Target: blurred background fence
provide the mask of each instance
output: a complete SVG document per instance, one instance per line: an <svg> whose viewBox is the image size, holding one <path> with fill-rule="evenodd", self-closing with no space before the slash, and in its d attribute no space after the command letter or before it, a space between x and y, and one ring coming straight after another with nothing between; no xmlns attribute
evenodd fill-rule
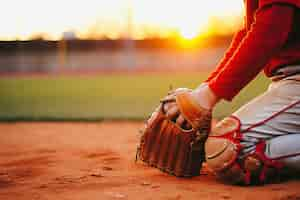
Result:
<svg viewBox="0 0 300 200"><path fill-rule="evenodd" d="M184 48L176 48L176 44L172 44L172 41L162 40L151 40L131 41L132 44L125 40L100 40L96 41L90 40L72 40L50 41L36 40L38 41L22 41L0 42L0 73L36 72L41 73L54 73L62 71L102 71L137 70L156 71L173 70L186 71L208 70L212 67L214 67L222 55L231 38L223 38L217 43L201 43L202 47L188 49Z"/></svg>

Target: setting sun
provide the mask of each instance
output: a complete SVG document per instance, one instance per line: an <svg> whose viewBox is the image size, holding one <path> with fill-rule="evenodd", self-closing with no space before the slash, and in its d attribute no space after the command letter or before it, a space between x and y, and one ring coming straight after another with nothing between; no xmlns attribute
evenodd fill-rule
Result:
<svg viewBox="0 0 300 200"><path fill-rule="evenodd" d="M193 20L194 19L187 19L183 21L179 24L177 25L178 31L181 37L182 37L189 40L196 38L201 32L205 32L206 28L208 24L208 16L204 16L198 16L198 18Z"/></svg>
<svg viewBox="0 0 300 200"><path fill-rule="evenodd" d="M197 37L198 33L196 30L192 30L184 29L182 30L180 30L180 32L181 36L185 39L192 39L196 37Z"/></svg>

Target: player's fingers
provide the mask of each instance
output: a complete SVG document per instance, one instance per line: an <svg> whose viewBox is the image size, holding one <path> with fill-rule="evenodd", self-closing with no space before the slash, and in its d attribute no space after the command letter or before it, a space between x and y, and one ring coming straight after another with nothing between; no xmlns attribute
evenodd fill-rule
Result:
<svg viewBox="0 0 300 200"><path fill-rule="evenodd" d="M174 95L169 95L167 96L166 96L164 100L168 102L173 101L174 103L175 99Z"/></svg>
<svg viewBox="0 0 300 200"><path fill-rule="evenodd" d="M167 96L162 99L161 98L161 102L167 102L165 103L171 102L175 102L175 98L174 95L169 95Z"/></svg>
<svg viewBox="0 0 300 200"><path fill-rule="evenodd" d="M188 130L192 129L192 126L189 124L190 123L185 120L182 125L181 127L186 130Z"/></svg>
<svg viewBox="0 0 300 200"><path fill-rule="evenodd" d="M168 112L168 109L169 111L172 107L176 106L176 103L175 102L172 102L164 104L164 111L167 112Z"/></svg>
<svg viewBox="0 0 300 200"><path fill-rule="evenodd" d="M174 120L178 117L179 113L179 110L177 106L175 106L171 107L171 108L167 110L166 114L169 119Z"/></svg>
<svg viewBox="0 0 300 200"><path fill-rule="evenodd" d="M176 123L181 127L184 127L182 125L184 124L185 120L183 116L182 115L178 115L180 116L176 119Z"/></svg>
<svg viewBox="0 0 300 200"><path fill-rule="evenodd" d="M184 127L187 131L188 130L192 129L192 128L191 124L186 121L185 120L186 124L185 122Z"/></svg>

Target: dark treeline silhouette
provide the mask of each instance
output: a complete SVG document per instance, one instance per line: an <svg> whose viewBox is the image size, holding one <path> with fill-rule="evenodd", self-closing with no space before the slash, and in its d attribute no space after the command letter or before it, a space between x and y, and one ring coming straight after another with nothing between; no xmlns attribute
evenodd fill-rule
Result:
<svg viewBox="0 0 300 200"><path fill-rule="evenodd" d="M109 39L101 40L79 40L73 39L75 40L53 41L42 40L20 41L0 41L0 52L12 52L20 50L20 49L28 51L41 51L39 50L56 51L62 44L66 45L68 50L76 51L93 50L101 49L118 50L124 48L129 44L128 40L121 39L119 40L107 40ZM180 50L182 47L179 41L175 39L146 39L142 40L135 40L131 42L135 48L140 49L176 49ZM193 43L193 48L197 49L201 48L222 46L229 43L231 36L217 36L213 37L195 39Z"/></svg>
<svg viewBox="0 0 300 200"><path fill-rule="evenodd" d="M76 39L70 40L50 41L39 39L28 41L0 41L0 74L5 73L50 73L54 73L62 71L70 71L74 72L79 71L104 71L137 70L155 71L164 70L205 70L216 65L218 60L220 59L231 40L231 36L211 36L206 38L197 38L191 41L180 38L166 39L161 39L129 40L110 40L106 39L100 40L78 40Z"/></svg>

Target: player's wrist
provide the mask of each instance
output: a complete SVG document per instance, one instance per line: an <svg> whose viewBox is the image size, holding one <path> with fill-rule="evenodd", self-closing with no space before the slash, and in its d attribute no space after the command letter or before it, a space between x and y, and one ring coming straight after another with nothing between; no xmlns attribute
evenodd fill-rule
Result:
<svg viewBox="0 0 300 200"><path fill-rule="evenodd" d="M221 100L210 88L207 83L202 83L202 84L197 87L197 88L192 91L192 94L195 98L199 104L201 106L207 109L213 109L217 103Z"/></svg>

